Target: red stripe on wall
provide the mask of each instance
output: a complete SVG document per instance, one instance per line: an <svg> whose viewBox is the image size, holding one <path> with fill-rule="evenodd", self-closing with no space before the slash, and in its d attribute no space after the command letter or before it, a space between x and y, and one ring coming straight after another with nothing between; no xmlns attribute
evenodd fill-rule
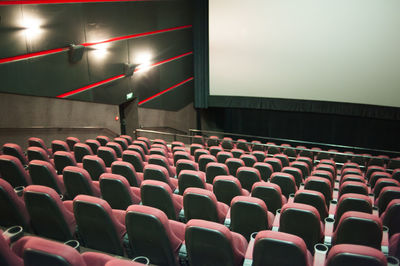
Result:
<svg viewBox="0 0 400 266"><path fill-rule="evenodd" d="M74 90L57 96L55 97L60 98L64 98L70 96L74 94L88 90L101 85L114 81L118 79L124 78L125 76L126 75L122 74L105 80L89 85L88 85L79 89Z"/></svg>
<svg viewBox="0 0 400 266"><path fill-rule="evenodd" d="M124 36L113 38L110 39L97 42L87 43L82 44L82 45L87 46L97 45L98 44L111 42L133 38L136 38L144 36L172 31L190 28L193 26L191 25L184 25L186 26L182 26L165 29L160 30L141 33L132 35ZM43 51L32 53L21 55L5 58L0 59L0 64L10 62L22 60L29 58L46 55L64 51L68 50L70 48L65 47L64 48L60 48Z"/></svg>
<svg viewBox="0 0 400 266"><path fill-rule="evenodd" d="M186 83L194 79L194 77L191 77L173 86L158 93L144 100L139 102L138 104L141 105L161 95L169 91Z"/></svg>
<svg viewBox="0 0 400 266"><path fill-rule="evenodd" d="M55 49L44 51L37 52L21 55L5 58L0 59L0 64L3 63L12 62L22 60L29 58L37 57L45 55L52 54L68 50L68 48L58 48L56 49Z"/></svg>
<svg viewBox="0 0 400 266"><path fill-rule="evenodd" d="M188 52L186 53L185 53L181 55L176 56L162 61L152 64L151 67L159 66L159 65L175 60L185 56L193 54L193 52ZM141 69L135 69L135 72L139 70Z"/></svg>
<svg viewBox="0 0 400 266"><path fill-rule="evenodd" d="M78 3L91 3L112 2L130 2L143 1L141 2L148 1L152 1L150 0L20 0L18 1L0 1L0 5L16 5L23 4L21 5L30 4L59 4Z"/></svg>

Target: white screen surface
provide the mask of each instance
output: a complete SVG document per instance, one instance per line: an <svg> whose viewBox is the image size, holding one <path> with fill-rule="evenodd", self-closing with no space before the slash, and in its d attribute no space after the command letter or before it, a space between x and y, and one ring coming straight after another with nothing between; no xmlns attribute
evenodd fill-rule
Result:
<svg viewBox="0 0 400 266"><path fill-rule="evenodd" d="M400 107L400 1L396 0L250 0L209 0L209 47L210 95L259 97L299 99L357 103Z"/></svg>

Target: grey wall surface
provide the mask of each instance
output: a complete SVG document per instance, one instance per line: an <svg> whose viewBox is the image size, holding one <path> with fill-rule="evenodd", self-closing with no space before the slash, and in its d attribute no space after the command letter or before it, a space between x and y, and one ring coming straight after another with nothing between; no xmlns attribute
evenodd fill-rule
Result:
<svg viewBox="0 0 400 266"><path fill-rule="evenodd" d="M27 143L27 139L34 136L43 138L48 147L53 139L59 139L64 140L69 136L74 136L83 141L89 138L94 138L98 135L103 134L112 137L116 134L120 134L120 123L114 119L119 113L118 106L114 105L84 102L44 97L35 97L0 93L0 145L9 142L17 143L26 149Z"/></svg>

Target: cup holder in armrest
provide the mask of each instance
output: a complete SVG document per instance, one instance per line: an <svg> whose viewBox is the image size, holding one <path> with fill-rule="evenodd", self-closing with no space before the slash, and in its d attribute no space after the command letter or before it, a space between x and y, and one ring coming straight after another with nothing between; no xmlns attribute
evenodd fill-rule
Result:
<svg viewBox="0 0 400 266"><path fill-rule="evenodd" d="M19 187L15 187L14 190L16 194L20 197L24 194L23 193L25 187L23 186L17 186Z"/></svg>
<svg viewBox="0 0 400 266"><path fill-rule="evenodd" d="M4 231L3 234L4 238L9 239L10 241L10 243L12 243L16 241L21 238L24 234L23 229L21 226L13 226Z"/></svg>
<svg viewBox="0 0 400 266"><path fill-rule="evenodd" d="M132 261L141 263L147 265L151 264L150 263L150 261L147 257L143 256L137 256L139 257L135 257Z"/></svg>
<svg viewBox="0 0 400 266"><path fill-rule="evenodd" d="M64 244L69 246L73 248L79 252L80 252L80 245L79 241L75 240L69 240L65 242L64 243Z"/></svg>

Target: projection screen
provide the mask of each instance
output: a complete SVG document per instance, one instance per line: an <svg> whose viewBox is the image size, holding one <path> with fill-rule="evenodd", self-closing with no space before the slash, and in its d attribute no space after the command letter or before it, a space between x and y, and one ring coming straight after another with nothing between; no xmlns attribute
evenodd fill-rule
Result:
<svg viewBox="0 0 400 266"><path fill-rule="evenodd" d="M210 96L237 96L296 99L367 104L396 107L400 107L400 0L271 0L209 0L209 56Z"/></svg>

